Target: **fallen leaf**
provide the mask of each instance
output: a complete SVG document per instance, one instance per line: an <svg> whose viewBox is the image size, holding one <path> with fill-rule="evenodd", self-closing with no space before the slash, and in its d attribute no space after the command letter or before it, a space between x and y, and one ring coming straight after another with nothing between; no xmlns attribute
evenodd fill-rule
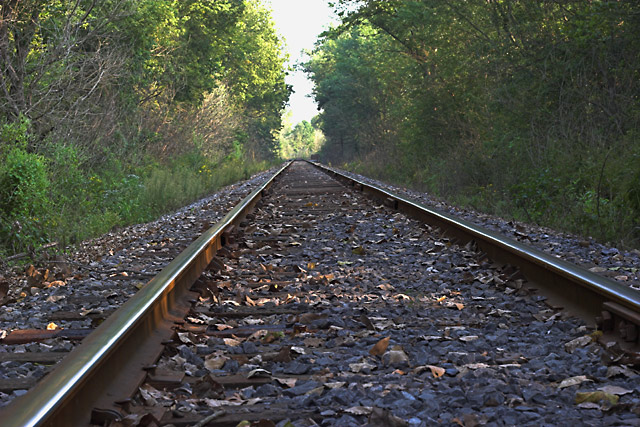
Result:
<svg viewBox="0 0 640 427"><path fill-rule="evenodd" d="M431 365L427 365L427 366L431 371L431 372L434 377L435 378L439 378L443 376L445 374L446 370L443 368Z"/></svg>
<svg viewBox="0 0 640 427"><path fill-rule="evenodd" d="M444 339L444 337L432 335L428 335L426 336L422 336L421 338L426 341L439 340Z"/></svg>
<svg viewBox="0 0 640 427"><path fill-rule="evenodd" d="M215 324L215 328L216 327L218 331L221 331L229 329L233 329L233 327L229 325L225 324Z"/></svg>
<svg viewBox="0 0 640 427"><path fill-rule="evenodd" d="M48 330L56 330L61 329L58 325L53 322L52 322L48 324L46 328Z"/></svg>
<svg viewBox="0 0 640 427"><path fill-rule="evenodd" d="M297 379L293 378L274 378L275 381L279 383L279 384L288 388L292 388L296 385Z"/></svg>
<svg viewBox="0 0 640 427"><path fill-rule="evenodd" d="M564 345L565 349L568 353L572 353L573 351L579 347L583 347L591 343L592 342L592 338L588 335L584 335L568 342Z"/></svg>
<svg viewBox="0 0 640 427"><path fill-rule="evenodd" d="M330 389L334 389L341 388L347 383L345 382L328 382L330 383L325 383L324 386Z"/></svg>
<svg viewBox="0 0 640 427"><path fill-rule="evenodd" d="M229 358L223 355L213 353L213 354L206 356L204 364L205 368L209 370L216 370L221 369Z"/></svg>
<svg viewBox="0 0 640 427"><path fill-rule="evenodd" d="M618 396L627 394L632 393L633 393L633 390L629 390L618 386L612 385L609 385L598 388L598 390L602 391L608 394L618 395Z"/></svg>
<svg viewBox="0 0 640 427"><path fill-rule="evenodd" d="M303 355L304 354L306 354L304 347L302 347L292 346L291 349L292 352Z"/></svg>
<svg viewBox="0 0 640 427"><path fill-rule="evenodd" d="M580 404L586 402L598 403L601 402L607 403L611 405L616 405L619 399L618 395L607 393L603 391L595 391L591 392L580 392L576 393L575 402L576 404Z"/></svg>
<svg viewBox="0 0 640 427"><path fill-rule="evenodd" d="M314 262L309 262L307 265L308 270L312 270L316 267L316 263Z"/></svg>
<svg viewBox="0 0 640 427"><path fill-rule="evenodd" d="M193 385L193 394L197 396L201 399L225 399L225 394L224 387L214 379L213 375L209 374L204 376L197 381Z"/></svg>
<svg viewBox="0 0 640 427"><path fill-rule="evenodd" d="M459 310L463 310L465 306L463 305L465 304L459 303L455 303L455 305L458 309Z"/></svg>
<svg viewBox="0 0 640 427"><path fill-rule="evenodd" d="M230 338L223 338L225 345L233 347L237 346L241 344L241 341L236 339Z"/></svg>
<svg viewBox="0 0 640 427"><path fill-rule="evenodd" d="M373 409L372 407L362 406L355 406L344 410L345 413L348 413L354 415L368 415L372 413Z"/></svg>
<svg viewBox="0 0 640 427"><path fill-rule="evenodd" d="M576 376L565 379L558 385L559 390L560 389L573 386L578 385L584 382L590 381L592 380L587 379L587 377L583 375L579 376Z"/></svg>
<svg viewBox="0 0 640 427"><path fill-rule="evenodd" d="M267 378L271 377L271 373L264 369L259 368L252 370L247 374L247 378Z"/></svg>
<svg viewBox="0 0 640 427"><path fill-rule="evenodd" d="M271 343L279 339L284 337L284 333L281 331L269 331L262 340L265 343Z"/></svg>
<svg viewBox="0 0 640 427"><path fill-rule="evenodd" d="M390 337L385 337L377 342L369 351L369 353L373 356L379 356L383 355L386 351L388 347L390 339Z"/></svg>
<svg viewBox="0 0 640 427"><path fill-rule="evenodd" d="M361 363L357 363L349 364L349 366L352 372L357 373L361 372L363 369L367 369L371 370L376 368L376 366L365 362Z"/></svg>
<svg viewBox="0 0 640 427"><path fill-rule="evenodd" d="M361 246L357 246L357 247L352 248L352 254L358 255L362 255L361 256L366 254L366 250Z"/></svg>
<svg viewBox="0 0 640 427"><path fill-rule="evenodd" d="M193 323L191 324L203 325L207 324L207 322L201 319L195 317L189 316L186 318L188 322Z"/></svg>
<svg viewBox="0 0 640 427"><path fill-rule="evenodd" d="M413 299L413 298L405 294L401 293L396 295L393 297L397 300L408 301L412 301Z"/></svg>
<svg viewBox="0 0 640 427"><path fill-rule="evenodd" d="M578 408L583 409L601 409L601 406L598 404L591 402L585 402L578 405L577 406Z"/></svg>
<svg viewBox="0 0 640 427"><path fill-rule="evenodd" d="M185 344L194 344L193 339L194 338L192 334L188 332L178 332L177 334L180 341Z"/></svg>
<svg viewBox="0 0 640 427"><path fill-rule="evenodd" d="M260 329L262 330L258 330L250 335L250 336L245 339L248 341L255 341L260 340L268 334L268 331L264 329Z"/></svg>
<svg viewBox="0 0 640 427"><path fill-rule="evenodd" d="M473 363L469 364L465 364L464 367L465 367L472 370L481 369L485 369L490 367L488 364L484 363Z"/></svg>
<svg viewBox="0 0 640 427"><path fill-rule="evenodd" d="M156 406L157 404L157 400L153 397L151 393L147 388L151 386L146 385L144 386L139 388L139 391L142 398L146 406Z"/></svg>
<svg viewBox="0 0 640 427"><path fill-rule="evenodd" d="M625 366L609 366L607 372L606 377L609 378L614 377L620 375L622 375L628 378L633 378L637 376L638 374L637 372Z"/></svg>
<svg viewBox="0 0 640 427"><path fill-rule="evenodd" d="M67 284L65 282L60 280L55 280L57 281L50 282L47 287L49 288L53 287L57 287L64 286Z"/></svg>

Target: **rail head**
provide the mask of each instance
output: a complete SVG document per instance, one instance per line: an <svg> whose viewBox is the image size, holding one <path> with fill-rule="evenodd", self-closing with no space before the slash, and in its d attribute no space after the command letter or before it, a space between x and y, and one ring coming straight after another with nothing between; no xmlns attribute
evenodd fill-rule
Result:
<svg viewBox="0 0 640 427"><path fill-rule="evenodd" d="M171 293L187 290L192 285L182 280L186 271L197 265L196 277L200 275L219 247L222 234L227 227L240 219L247 209L254 205L263 193L292 162L287 162L264 183L250 193L223 218L192 243L156 276L108 318L76 348L49 374L25 395L18 398L0 411L0 418L3 427L22 427L76 425L75 421L81 418L68 413L78 409L68 410L70 403L83 394L85 389L92 380L92 376L106 363L107 359L117 352L134 329L143 327L154 307L169 299ZM203 254L208 254L206 259L202 260Z"/></svg>

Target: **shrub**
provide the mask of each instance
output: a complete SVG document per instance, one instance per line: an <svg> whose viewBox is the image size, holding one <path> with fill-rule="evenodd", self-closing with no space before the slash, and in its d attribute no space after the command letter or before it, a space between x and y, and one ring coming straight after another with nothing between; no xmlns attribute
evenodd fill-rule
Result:
<svg viewBox="0 0 640 427"><path fill-rule="evenodd" d="M48 194L49 182L45 157L27 151L28 135L28 121L23 119L15 123L3 124L0 132L2 147L0 154L0 239L3 246L11 248L15 251L34 245L46 239L46 233L42 226L45 218L48 213L49 201Z"/></svg>

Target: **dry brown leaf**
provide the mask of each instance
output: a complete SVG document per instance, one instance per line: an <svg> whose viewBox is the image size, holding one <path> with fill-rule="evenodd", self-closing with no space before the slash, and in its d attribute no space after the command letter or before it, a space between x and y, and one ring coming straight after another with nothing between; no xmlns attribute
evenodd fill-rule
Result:
<svg viewBox="0 0 640 427"><path fill-rule="evenodd" d="M207 356L204 363L205 368L209 370L216 370L221 369L229 358L223 355L214 353Z"/></svg>
<svg viewBox="0 0 640 427"><path fill-rule="evenodd" d="M458 309L459 310L463 310L465 306L463 305L465 304L459 303L455 303L455 305Z"/></svg>
<svg viewBox="0 0 640 427"><path fill-rule="evenodd" d="M413 298L405 294L401 293L394 296L395 299L401 301L399 300L406 301L412 301L413 299Z"/></svg>
<svg viewBox="0 0 640 427"><path fill-rule="evenodd" d="M373 356L379 356L383 355L386 351L388 347L390 339L390 337L385 337L377 342L369 351L369 353Z"/></svg>
<svg viewBox="0 0 640 427"><path fill-rule="evenodd" d="M256 341L261 339L268 334L268 331L264 329L260 329L262 330L259 330L250 335L247 339L247 341Z"/></svg>
<svg viewBox="0 0 640 427"><path fill-rule="evenodd" d="M241 344L241 341L233 338L223 338L225 345L233 347L237 346Z"/></svg>
<svg viewBox="0 0 640 427"><path fill-rule="evenodd" d="M276 382L280 383L279 384L288 388L292 388L296 385L297 379L293 378L274 378Z"/></svg>
<svg viewBox="0 0 640 427"><path fill-rule="evenodd" d="M55 287L65 286L66 284L64 281L60 280L50 282L47 286L48 288Z"/></svg>
<svg viewBox="0 0 640 427"><path fill-rule="evenodd" d="M431 371L431 372L434 377L435 378L439 378L443 376L445 374L446 370L443 368L436 366L431 365L427 365L427 366Z"/></svg>
<svg viewBox="0 0 640 427"><path fill-rule="evenodd" d="M178 332L177 334L180 341L185 344L193 344L195 339L195 337L189 332Z"/></svg>
<svg viewBox="0 0 640 427"><path fill-rule="evenodd" d="M221 331L229 329L233 329L233 326L232 326L225 324L215 324L215 326L217 329L217 330Z"/></svg>

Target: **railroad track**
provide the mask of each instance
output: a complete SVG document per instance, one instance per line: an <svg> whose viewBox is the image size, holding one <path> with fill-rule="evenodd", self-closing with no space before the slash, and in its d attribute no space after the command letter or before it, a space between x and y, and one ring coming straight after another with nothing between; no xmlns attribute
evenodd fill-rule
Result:
<svg viewBox="0 0 640 427"><path fill-rule="evenodd" d="M122 417L131 425L163 424L184 425L236 425L244 420L269 425L288 419L331 425L397 425L441 422L467 425L504 419L519 424L557 423L556 411L565 411L568 418L602 420L608 410L621 423L637 415L638 407L635 372L640 298L635 291L441 213L430 211L401 197L304 162L294 162L251 194L185 251L129 301L107 319L30 392L0 413L4 425L116 425ZM591 342L597 339L609 344L606 350ZM605 334L595 333L589 322L597 324Z"/></svg>

